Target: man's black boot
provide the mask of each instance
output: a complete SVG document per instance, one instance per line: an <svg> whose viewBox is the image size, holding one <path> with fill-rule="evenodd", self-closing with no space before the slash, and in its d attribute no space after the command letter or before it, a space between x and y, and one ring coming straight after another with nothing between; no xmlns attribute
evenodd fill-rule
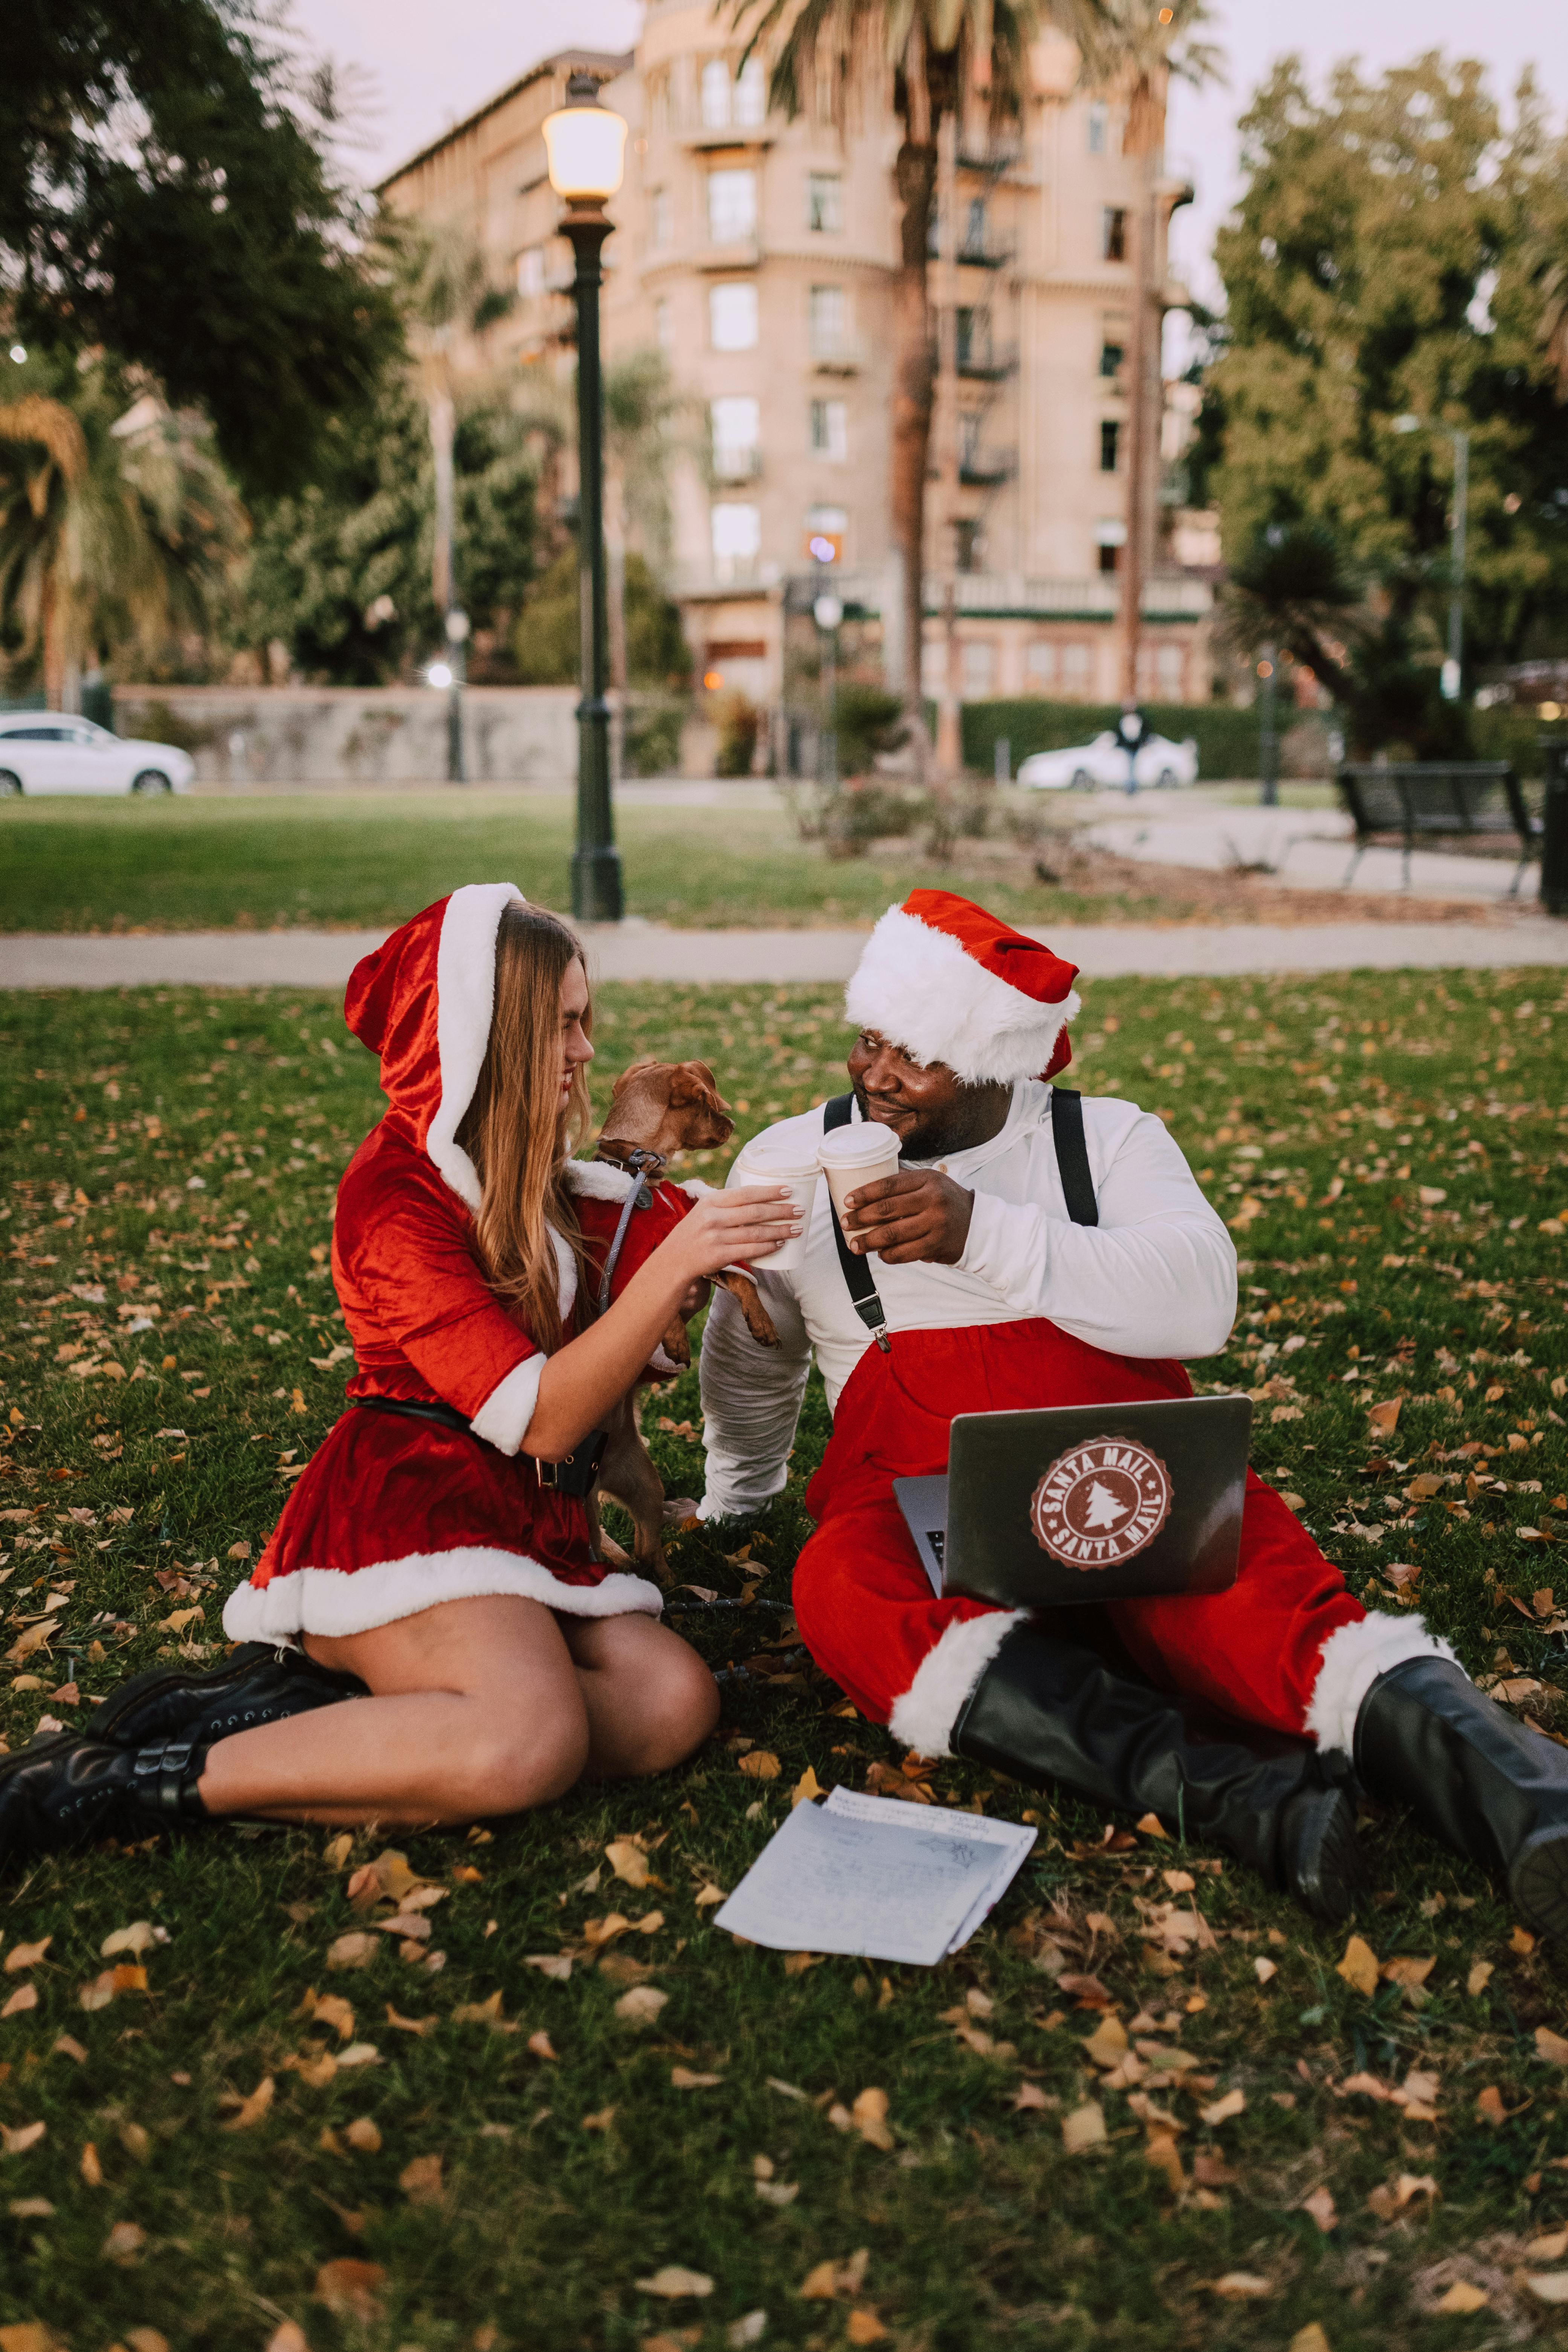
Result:
<svg viewBox="0 0 1568 2352"><path fill-rule="evenodd" d="M1344 1791L1331 1784L1310 1743L1233 1721L1197 1703L1163 1693L1112 1670L1092 1650L1053 1639L1037 1623L1023 1623L1009 1633L962 1708L949 1740L954 1752L1032 1783L1050 1780L1092 1801L1137 1814L1152 1811L1180 1835L1220 1845L1278 1888L1288 1888L1315 1916L1334 1922L1350 1916L1363 1883L1352 1808Z"/></svg>
<svg viewBox="0 0 1568 2352"><path fill-rule="evenodd" d="M1369 1796L1406 1805L1421 1827L1462 1854L1505 1877L1511 1902L1529 1925L1550 1937L1568 1937L1568 1751L1515 1722L1500 1705L1479 1691L1457 1664L1438 1657L1418 1657L1397 1665L1373 1683L1358 1712L1354 1767Z"/></svg>
<svg viewBox="0 0 1568 2352"><path fill-rule="evenodd" d="M197 1790L206 1750L187 1740L156 1742L135 1750L68 1733L48 1738L0 1759L0 1866L13 1858L31 1858L108 1836L141 1838L161 1827L208 1819Z"/></svg>
<svg viewBox="0 0 1568 2352"><path fill-rule="evenodd" d="M208 1745L237 1733L367 1694L365 1685L355 1676L329 1670L310 1660L303 1651L251 1642L237 1648L216 1668L204 1673L175 1666L155 1666L127 1681L94 1713L92 1738L137 1749L162 1739L184 1738Z"/></svg>

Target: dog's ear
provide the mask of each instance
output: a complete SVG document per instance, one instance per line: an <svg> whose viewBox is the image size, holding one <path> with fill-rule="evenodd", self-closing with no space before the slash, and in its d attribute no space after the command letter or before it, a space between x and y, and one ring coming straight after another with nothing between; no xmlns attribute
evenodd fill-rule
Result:
<svg viewBox="0 0 1568 2352"><path fill-rule="evenodd" d="M617 1100L627 1085L635 1078L664 1066L659 1064L656 1055L649 1054L639 1057L628 1065L615 1079L612 1088L612 1102Z"/></svg>
<svg viewBox="0 0 1568 2352"><path fill-rule="evenodd" d="M689 1061L672 1067L669 1100L672 1108L696 1105L721 1118L728 1113L730 1107L719 1094L713 1073L709 1066L700 1061Z"/></svg>

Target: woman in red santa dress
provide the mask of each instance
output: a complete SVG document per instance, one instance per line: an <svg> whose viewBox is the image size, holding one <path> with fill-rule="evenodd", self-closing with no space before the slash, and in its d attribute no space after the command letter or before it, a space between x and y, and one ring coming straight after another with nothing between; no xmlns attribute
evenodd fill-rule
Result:
<svg viewBox="0 0 1568 2352"><path fill-rule="evenodd" d="M942 1472L955 1413L1187 1397L1184 1360L1220 1350L1235 1320L1237 1262L1231 1239L1161 1121L1131 1103L1056 1091L1047 1082L1068 1062L1076 968L953 893L920 890L879 922L847 988L852 1094L784 1124L779 1139L809 1155L832 1125L874 1120L898 1135L900 1171L847 1195L843 1265L822 1186L799 1270L756 1276L783 1344L758 1359L727 1296L718 1297L703 1339L707 1517L748 1516L780 1491L813 1354L835 1412L832 1443L805 1497L818 1526L795 1567L794 1606L811 1653L866 1713L927 1756L963 1755L1026 1780L1050 1780L1223 1844L1326 1916L1343 1914L1355 1897L1356 1843L1346 1790L1404 1804L1443 1842L1504 1876L1516 1908L1539 1929L1568 1937L1568 1755L1480 1694L1417 1613L1367 1611L1277 1492L1248 1473L1237 1580L1224 1592L1122 1599L1094 1613L1146 1679L1121 1676L1048 1611L1034 1616L931 1588L895 1498L894 1479ZM858 1306L849 1280L871 1268Z"/></svg>
<svg viewBox="0 0 1568 2352"><path fill-rule="evenodd" d="M588 1122L590 993L577 940L507 884L463 887L406 924L355 969L347 997L348 1025L378 1056L390 1108L353 1160L338 1192L331 1269L359 1366L345 1411L300 1477L250 1580L229 1597L224 1628L241 1645L214 1675L153 1670L105 1702L89 1739L61 1733L0 1761L0 1854L39 1852L156 1821L232 1814L331 1823L453 1822L515 1811L555 1799L580 1780L658 1772L691 1754L717 1723L718 1691L699 1655L659 1621L658 1589L594 1557L584 1507L599 1424L646 1368L676 1312L692 1312L705 1276L772 1248L798 1229L784 1187L674 1195L639 1217L612 1303L594 1319L574 1312L590 1268L572 1190L604 1192L626 1180L568 1157Z"/></svg>

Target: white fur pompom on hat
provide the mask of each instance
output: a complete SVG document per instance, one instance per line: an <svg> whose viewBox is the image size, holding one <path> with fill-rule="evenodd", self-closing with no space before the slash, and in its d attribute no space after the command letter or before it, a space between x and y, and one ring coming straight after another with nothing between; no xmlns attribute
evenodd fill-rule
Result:
<svg viewBox="0 0 1568 2352"><path fill-rule="evenodd" d="M1071 1059L1067 1026L1081 1007L1072 985L1079 969L956 894L921 888L880 918L846 991L846 1010L852 1023L880 1034L921 1065L943 1064L965 1083L1014 1083L1025 1078L1052 1076Z"/></svg>

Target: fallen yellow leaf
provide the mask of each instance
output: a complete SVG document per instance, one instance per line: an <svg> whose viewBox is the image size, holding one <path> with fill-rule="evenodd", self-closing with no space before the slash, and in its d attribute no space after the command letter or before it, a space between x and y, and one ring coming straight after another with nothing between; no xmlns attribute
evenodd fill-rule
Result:
<svg viewBox="0 0 1568 2352"><path fill-rule="evenodd" d="M615 2014L625 2022L639 2028L655 2023L668 2000L668 1995L652 1985L643 1984L634 1987L614 2003Z"/></svg>
<svg viewBox="0 0 1568 2352"><path fill-rule="evenodd" d="M1568 2064L1568 2040L1543 2025L1535 2029L1534 2040L1538 2054L1548 2063L1560 2065Z"/></svg>
<svg viewBox="0 0 1568 2352"><path fill-rule="evenodd" d="M1233 2089L1207 2106L1200 2109L1201 2120L1212 2127L1245 2112L1247 2103L1244 2092L1238 2087Z"/></svg>
<svg viewBox="0 0 1568 2352"><path fill-rule="evenodd" d="M4 1970L8 1973L14 1973L31 1968L43 1959L53 1939L52 1936L32 1944L20 1943L13 1947L4 1960Z"/></svg>
<svg viewBox="0 0 1568 2352"><path fill-rule="evenodd" d="M46 2137L47 2126L46 2121L40 2120L28 2125L14 2127L0 2126L0 2148L8 2157L26 2153Z"/></svg>
<svg viewBox="0 0 1568 2352"><path fill-rule="evenodd" d="M851 2311L847 2323L847 2340L850 2345L862 2346L873 2344L887 2337L889 2331L882 2322L871 2312L861 2308Z"/></svg>
<svg viewBox="0 0 1568 2352"><path fill-rule="evenodd" d="M770 1781L778 1778L782 1769L778 1757L766 1749L752 1748L739 1759L739 1769L742 1774L757 1780Z"/></svg>
<svg viewBox="0 0 1568 2352"><path fill-rule="evenodd" d="M347 2256L324 2263L318 2270L313 2295L336 2315L349 2317L372 2326L383 2316L379 2293L387 2274L383 2265Z"/></svg>
<svg viewBox="0 0 1568 2352"><path fill-rule="evenodd" d="M1487 2291L1469 2282L1461 2280L1453 2283L1436 2304L1432 2307L1435 2313L1444 2315L1461 2315L1473 2313L1488 2306L1489 2297Z"/></svg>
<svg viewBox="0 0 1568 2352"><path fill-rule="evenodd" d="M1568 2271L1544 2274L1526 2273L1524 2283L1531 2294L1541 2302L1555 2305L1568 2304Z"/></svg>
<svg viewBox="0 0 1568 2352"><path fill-rule="evenodd" d="M223 2126L226 2130L237 2131L250 2128L259 2122L271 2106L275 2094L275 2080L269 2075L263 2078L252 2094L239 2102L237 2112Z"/></svg>
<svg viewBox="0 0 1568 2352"><path fill-rule="evenodd" d="M868 2088L860 2093L854 2101L850 2111L853 2123L864 2141L884 2151L890 2151L894 2145L893 2136L887 2121L889 2106L889 2095L880 2088Z"/></svg>
<svg viewBox="0 0 1568 2352"><path fill-rule="evenodd" d="M678 2063L671 2069L670 2079L671 2086L679 2090L689 2091L718 2086L725 2079L718 2074L694 2072Z"/></svg>
<svg viewBox="0 0 1568 2352"><path fill-rule="evenodd" d="M1494 1964L1487 1961L1478 1961L1472 1965L1467 1979L1467 1993L1473 1998L1485 1990L1494 1973Z"/></svg>
<svg viewBox="0 0 1568 2352"><path fill-rule="evenodd" d="M437 2154L416 2156L405 2166L399 2175L399 2186L411 2202L419 2205L438 2204L444 2194L442 2177L443 2158Z"/></svg>
<svg viewBox="0 0 1568 2352"><path fill-rule="evenodd" d="M1379 1967L1375 1955L1361 1937L1351 1935L1344 1954L1335 1971L1355 1990L1369 1998L1375 1992L1379 1979Z"/></svg>
<svg viewBox="0 0 1568 2352"><path fill-rule="evenodd" d="M791 1791L791 1807L792 1811L801 1803L816 1799L825 1793L816 1779L814 1769L808 1766L802 1777Z"/></svg>
<svg viewBox="0 0 1568 2352"><path fill-rule="evenodd" d="M1233 2270L1213 2283L1211 2291L1222 2298L1241 2300L1265 2298L1273 2292L1268 2280L1258 2275Z"/></svg>
<svg viewBox="0 0 1568 2352"><path fill-rule="evenodd" d="M1072 2110L1063 2120L1061 2127L1064 2150L1070 2154L1079 2153L1106 2140L1107 2133L1103 2111L1098 2103L1088 2102Z"/></svg>
<svg viewBox="0 0 1568 2352"><path fill-rule="evenodd" d="M337 1937L329 1948L326 1957L328 1968L334 1970L355 1969L366 1966L382 1948L375 1935L361 1931L351 1931Z"/></svg>
<svg viewBox="0 0 1568 2352"><path fill-rule="evenodd" d="M710 2276L679 2265L667 2264L649 2276L634 2282L638 2291L668 2299L705 2298L713 2292L714 2281Z"/></svg>
<svg viewBox="0 0 1568 2352"><path fill-rule="evenodd" d="M640 1847L629 1841L619 1841L610 1844L604 1850L616 1876L635 1888L643 1888L651 1882L647 1855Z"/></svg>

